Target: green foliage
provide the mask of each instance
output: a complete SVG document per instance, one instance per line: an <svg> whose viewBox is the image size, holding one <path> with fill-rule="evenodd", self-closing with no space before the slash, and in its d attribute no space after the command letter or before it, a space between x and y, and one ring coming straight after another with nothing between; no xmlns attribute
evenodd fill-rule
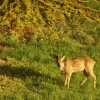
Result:
<svg viewBox="0 0 100 100"><path fill-rule="evenodd" d="M16 39L13 40L15 40L20 38L22 40L29 41L31 36L38 37L45 37L55 39L62 39L62 38L66 39L71 37L66 34L70 31L72 31L72 34L75 33L75 35L81 37L83 45L84 44L99 44L99 40L97 41L94 40L98 38L99 37L95 35L95 36L88 35L89 32L91 32L90 28L92 25L92 23L94 28L98 23L100 27L100 24L97 22L100 22L100 13L98 3L100 1L94 0L95 1L90 0L86 2L85 1L77 0L68 1L64 0L60 1L61 0L52 0L54 1L48 0L47 1L41 0L15 0L17 1L11 0L3 0L5 1L0 1L1 6L0 7L0 34L13 34L12 37L14 36L15 37L16 35ZM93 33L95 34L98 30L100 33L100 28L94 30ZM79 36L80 32L82 34L87 34L84 36ZM79 39L78 42L81 42Z"/></svg>
<svg viewBox="0 0 100 100"><path fill-rule="evenodd" d="M0 0L0 59L2 58L6 63L0 67L0 100L99 100L100 96L100 79L99 81L100 75L99 69L100 61L100 13L99 0L70 0L72 1L65 0L59 1L61 0ZM89 56L93 58L96 62L94 69L94 71L97 76L97 88L93 90L93 81L90 76L84 86L80 87L80 83L83 77L82 73L73 74L71 78L70 86L70 90L63 86L65 78L64 74L60 73L56 63L55 55L59 55L57 54L61 54L66 56L66 58L70 58L78 56Z"/></svg>

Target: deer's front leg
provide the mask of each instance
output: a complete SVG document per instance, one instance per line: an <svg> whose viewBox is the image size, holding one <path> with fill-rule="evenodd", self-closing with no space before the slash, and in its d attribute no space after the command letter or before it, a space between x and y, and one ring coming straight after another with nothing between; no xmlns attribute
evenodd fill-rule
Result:
<svg viewBox="0 0 100 100"><path fill-rule="evenodd" d="M67 77L68 83L68 88L69 90L69 86L71 75L73 74L69 73Z"/></svg>
<svg viewBox="0 0 100 100"><path fill-rule="evenodd" d="M67 84L68 78L66 74L66 80L65 78L64 86L68 85Z"/></svg>

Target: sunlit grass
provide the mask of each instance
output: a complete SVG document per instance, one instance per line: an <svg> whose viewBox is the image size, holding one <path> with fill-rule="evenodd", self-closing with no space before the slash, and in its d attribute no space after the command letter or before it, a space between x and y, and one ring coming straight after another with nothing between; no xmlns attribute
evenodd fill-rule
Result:
<svg viewBox="0 0 100 100"><path fill-rule="evenodd" d="M0 67L0 100L99 100L100 96L100 89L99 72L99 68L100 60L99 62L100 56L100 47L96 46L88 45L81 49L77 48L77 44L73 45L73 41L59 41L52 41L48 40L40 41L34 40L28 43L20 43L16 45L15 46L13 42L12 44L12 48L14 45L14 50L10 51L6 51L5 49L1 51L0 57L5 58L11 58L8 64L5 65ZM59 71L59 70L56 63L55 56L57 54L61 54L66 55L66 58L70 58L72 57L88 55L95 59L97 63L94 68L94 71L97 76L97 88L93 90L93 80L90 76L89 78L85 84L81 87L80 84L83 78L83 73L80 72L72 75L70 84L70 88L68 91L67 87L64 87L64 85L65 75ZM17 60L16 64L12 67L12 59L16 59ZM10 45L9 44L8 40L6 45Z"/></svg>

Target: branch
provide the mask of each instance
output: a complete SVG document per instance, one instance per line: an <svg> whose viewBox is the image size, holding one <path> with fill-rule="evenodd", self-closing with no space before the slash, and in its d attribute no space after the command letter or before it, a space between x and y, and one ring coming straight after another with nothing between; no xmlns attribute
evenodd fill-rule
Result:
<svg viewBox="0 0 100 100"><path fill-rule="evenodd" d="M66 2L64 1L63 3L62 1L57 1L57 0L54 0L54 2L59 3L59 4L63 4L63 7L67 7L67 9L70 8L70 13L72 10L73 12L79 11L80 15L84 16L87 20L94 20L94 21L100 22L100 19L99 18L100 18L100 11L97 10L95 9L92 9L83 5L83 3L82 4L80 0L76 0L76 4L74 4L74 3L66 1ZM68 15L68 12L67 11L65 11L66 9L64 8L63 10L58 10L58 9L56 9L56 8L47 3L45 1L42 0L39 1L42 2L45 5L49 7L55 11L59 12L59 13L67 14ZM97 14L96 17L94 17L92 16L93 13ZM66 6L66 5L68 5ZM97 17L97 18L96 18Z"/></svg>
<svg viewBox="0 0 100 100"><path fill-rule="evenodd" d="M70 14L62 10L57 9L49 4L48 4L42 0L39 0L39 1L53 10L57 12L65 14Z"/></svg>

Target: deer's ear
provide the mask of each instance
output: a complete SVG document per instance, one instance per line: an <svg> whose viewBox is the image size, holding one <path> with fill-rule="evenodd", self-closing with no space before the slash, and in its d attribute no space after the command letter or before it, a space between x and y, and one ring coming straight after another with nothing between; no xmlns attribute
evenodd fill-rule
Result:
<svg viewBox="0 0 100 100"><path fill-rule="evenodd" d="M65 57L64 55L61 60L62 62L65 58Z"/></svg>
<svg viewBox="0 0 100 100"><path fill-rule="evenodd" d="M61 58L61 55L57 54L59 55L57 55L58 59Z"/></svg>

